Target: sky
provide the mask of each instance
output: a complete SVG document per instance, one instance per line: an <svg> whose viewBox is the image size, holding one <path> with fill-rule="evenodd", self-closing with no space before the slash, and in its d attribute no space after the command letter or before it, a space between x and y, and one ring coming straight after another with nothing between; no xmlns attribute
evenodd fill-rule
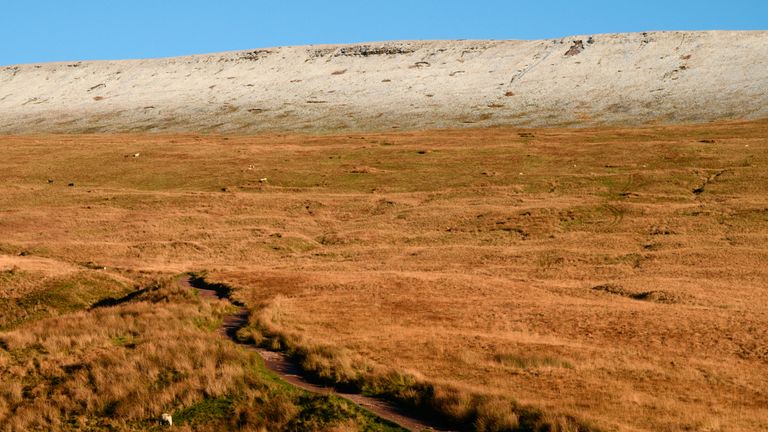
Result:
<svg viewBox="0 0 768 432"><path fill-rule="evenodd" d="M466 1L444 0L271 1L221 0L0 0L0 65L58 61L151 58L292 45L296 45L416 39L537 39L558 38L570 35L663 30L768 30L768 0L611 0L532 0L520 1L482 0Z"/></svg>

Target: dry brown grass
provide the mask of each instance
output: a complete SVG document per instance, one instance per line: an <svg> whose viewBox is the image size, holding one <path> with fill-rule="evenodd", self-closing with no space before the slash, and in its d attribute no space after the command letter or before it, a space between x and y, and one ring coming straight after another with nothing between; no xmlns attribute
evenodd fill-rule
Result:
<svg viewBox="0 0 768 432"><path fill-rule="evenodd" d="M230 305L222 302L200 301L194 292L180 287L173 281L166 281L142 291L128 302L36 321L0 335L0 431L54 430L163 430L158 421L162 413L173 413L180 430L195 431L236 430L255 431L278 430L323 430L328 427L364 424L365 418L342 403L289 390L264 373L257 355L241 349L215 333ZM338 418L326 418L317 408L307 407L308 401L328 410L327 404L338 409Z"/></svg>
<svg viewBox="0 0 768 432"><path fill-rule="evenodd" d="M7 430L60 430L79 424L85 427L92 418L107 418L110 426L125 429L133 423L151 425L164 412L191 405L205 397L222 397L239 385L248 385L249 360L234 347L226 343L209 330L216 327L214 309L221 306L189 301L191 293L174 292L173 288L166 287L158 291L148 293L142 301L121 306L73 313L62 317L42 320L19 329L2 334L2 386L0 420ZM185 303L174 302L158 307L157 301L167 301L174 297L186 299Z"/></svg>
<svg viewBox="0 0 768 432"><path fill-rule="evenodd" d="M295 343L338 354L314 356L310 361L338 377L357 376L360 370L393 370L418 377L441 388L457 389L459 396L445 408L461 415L466 394L493 402L472 408L477 426L504 418L509 403L537 407L553 416L576 417L610 430L669 430L749 431L768 428L766 261L768 257L768 122L624 129L528 130L497 129L332 136L163 136L137 135L2 137L7 156L0 162L0 251L31 250L35 256L73 264L94 261L132 279L144 272L168 273L208 268L210 279L237 286L236 296L258 311L275 332L291 336Z"/></svg>

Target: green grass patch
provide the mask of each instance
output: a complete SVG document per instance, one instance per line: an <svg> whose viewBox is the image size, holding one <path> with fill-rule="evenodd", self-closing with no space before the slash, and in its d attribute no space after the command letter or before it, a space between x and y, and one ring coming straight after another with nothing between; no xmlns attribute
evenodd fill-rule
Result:
<svg viewBox="0 0 768 432"><path fill-rule="evenodd" d="M127 348L131 349L136 347L136 341L134 336L130 335L117 335L119 336L111 337L111 341L114 346Z"/></svg>
<svg viewBox="0 0 768 432"><path fill-rule="evenodd" d="M62 313L70 312L88 307L99 300L119 292L125 291L126 285L100 273L82 272L74 276L52 280L42 290L34 292L19 299L18 304L27 309L43 307Z"/></svg>
<svg viewBox="0 0 768 432"><path fill-rule="evenodd" d="M300 410L298 414L288 425L287 430L297 432L311 430L323 430L331 426L350 422L354 422L360 432L400 432L405 430L395 424L377 417L371 413L341 398L334 396L322 396L310 394L306 394L295 401Z"/></svg>
<svg viewBox="0 0 768 432"><path fill-rule="evenodd" d="M179 410L172 414L175 422L181 425L196 425L214 423L224 420L231 416L233 412L234 399L230 396L223 396L221 397L204 399L188 407Z"/></svg>
<svg viewBox="0 0 768 432"><path fill-rule="evenodd" d="M192 320L194 325L198 328L203 330L210 331L214 331L218 330L221 326L223 320L219 317L207 317L203 318L195 318Z"/></svg>
<svg viewBox="0 0 768 432"><path fill-rule="evenodd" d="M0 330L7 330L26 322L85 309L110 296L125 294L130 288L126 283L113 279L108 275L93 271L83 271L70 275L47 279L41 278L27 277L21 272L0 275L0 282L23 279L35 282L29 291L16 298L2 300L3 313L0 317Z"/></svg>

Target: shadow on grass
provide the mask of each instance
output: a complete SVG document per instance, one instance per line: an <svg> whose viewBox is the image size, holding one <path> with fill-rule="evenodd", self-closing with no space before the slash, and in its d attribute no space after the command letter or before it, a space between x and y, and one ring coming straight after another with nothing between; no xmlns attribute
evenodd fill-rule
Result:
<svg viewBox="0 0 768 432"><path fill-rule="evenodd" d="M205 275L197 273L190 273L190 285L195 288L205 290L213 291L219 299L228 299L234 306L241 307L245 307L245 304L232 298L233 289L226 284L218 283L213 283L209 282L204 279Z"/></svg>
<svg viewBox="0 0 768 432"><path fill-rule="evenodd" d="M124 296L118 298L110 297L102 299L93 304L89 309L94 309L106 307L112 307L127 303L144 294L150 290L147 288L143 288L132 292Z"/></svg>

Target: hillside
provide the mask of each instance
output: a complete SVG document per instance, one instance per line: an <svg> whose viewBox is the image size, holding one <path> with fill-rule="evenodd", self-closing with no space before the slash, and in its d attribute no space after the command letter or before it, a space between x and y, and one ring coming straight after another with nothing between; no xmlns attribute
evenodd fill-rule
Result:
<svg viewBox="0 0 768 432"><path fill-rule="evenodd" d="M0 168L0 430L143 431L164 412L172 412L180 430L375 431L364 417L346 409L333 422L354 420L356 425L327 429L301 424L318 402L284 388L260 371L253 353L226 342L214 332L230 307L191 297L165 283L185 271L200 271L208 282L227 284L226 292L250 309L252 326L240 333L267 348L304 353L303 368L317 377L391 397L484 432L577 431L570 419L595 427L578 431L768 432L768 137L768 120L700 125L548 129L482 128L411 132L273 135L127 134L0 137L5 152ZM118 304L113 308L91 308L91 304Z"/></svg>
<svg viewBox="0 0 768 432"><path fill-rule="evenodd" d="M58 63L0 67L0 133L77 132L216 132L380 130L502 125L550 126L680 123L768 117L768 31L752 32L662 32L582 36L536 41L455 41L393 42L350 45L288 47L165 59Z"/></svg>

